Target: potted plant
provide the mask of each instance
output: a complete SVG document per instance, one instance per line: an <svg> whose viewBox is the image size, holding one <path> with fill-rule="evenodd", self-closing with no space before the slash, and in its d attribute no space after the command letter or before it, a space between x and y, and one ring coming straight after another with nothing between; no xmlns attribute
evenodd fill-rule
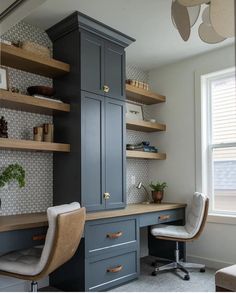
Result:
<svg viewBox="0 0 236 293"><path fill-rule="evenodd" d="M6 167L0 176L0 189L6 188L11 181L15 180L17 181L20 188L24 187L25 185L25 171L23 168L23 167L16 163L17 164L11 164ZM1 198L0 200L0 209L1 207Z"/></svg>
<svg viewBox="0 0 236 293"><path fill-rule="evenodd" d="M156 182L155 184L151 182L150 187L152 191L152 196L154 203L161 203L162 200L164 195L164 191L167 186L167 183L165 182Z"/></svg>

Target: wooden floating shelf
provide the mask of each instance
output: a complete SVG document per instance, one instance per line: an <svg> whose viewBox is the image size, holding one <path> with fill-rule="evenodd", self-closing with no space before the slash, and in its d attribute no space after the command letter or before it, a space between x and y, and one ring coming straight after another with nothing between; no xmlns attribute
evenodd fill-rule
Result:
<svg viewBox="0 0 236 293"><path fill-rule="evenodd" d="M126 153L127 158L143 159L158 160L165 160L166 158L166 154L162 153L152 153L140 151L137 151L127 150Z"/></svg>
<svg viewBox="0 0 236 293"><path fill-rule="evenodd" d="M28 151L32 151L53 152L70 152L70 145L68 144L57 143L41 142L29 140L7 139L9 138L0 138L0 149L11 150Z"/></svg>
<svg viewBox="0 0 236 293"><path fill-rule="evenodd" d="M27 51L23 49L1 43L0 45L1 65L11 67L25 71L44 76L53 78L70 72L70 68L69 64L50 58L43 57L39 55Z"/></svg>
<svg viewBox="0 0 236 293"><path fill-rule="evenodd" d="M52 101L51 101L44 99L36 98L31 96L19 94L10 92L11 91L0 90L0 106L3 107L15 110L19 110L29 112L50 115L56 112L62 111L63 112L70 112L70 106L69 104Z"/></svg>
<svg viewBox="0 0 236 293"><path fill-rule="evenodd" d="M131 120L127 119L126 122L126 128L130 130L140 131L145 132L150 132L165 131L166 129L166 125L164 124L154 123L146 121L140 120Z"/></svg>
<svg viewBox="0 0 236 293"><path fill-rule="evenodd" d="M126 95L127 99L145 104L149 105L154 104L161 103L166 101L166 97L153 92L149 91L136 87L126 84Z"/></svg>

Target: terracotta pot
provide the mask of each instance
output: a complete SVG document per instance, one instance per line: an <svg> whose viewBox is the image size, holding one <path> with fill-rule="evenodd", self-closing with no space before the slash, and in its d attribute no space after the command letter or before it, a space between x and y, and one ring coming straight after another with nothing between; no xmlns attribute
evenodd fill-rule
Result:
<svg viewBox="0 0 236 293"><path fill-rule="evenodd" d="M152 196L154 203L161 203L162 200L164 195L164 191L152 191Z"/></svg>

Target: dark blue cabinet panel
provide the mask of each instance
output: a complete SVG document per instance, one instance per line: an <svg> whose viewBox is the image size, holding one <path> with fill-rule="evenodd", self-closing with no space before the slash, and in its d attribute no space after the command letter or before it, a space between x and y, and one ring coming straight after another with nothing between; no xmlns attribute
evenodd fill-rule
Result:
<svg viewBox="0 0 236 293"><path fill-rule="evenodd" d="M110 196L109 200L106 201L106 208L112 209L113 208L119 208L125 206L125 196L126 192L125 187L125 180L126 174L125 170L126 168L125 164L126 160L125 151L125 122L124 103L120 101L114 99L106 98L105 109L105 125L106 129L105 133L106 159L106 166L105 170L106 176L106 192L109 192Z"/></svg>
<svg viewBox="0 0 236 293"><path fill-rule="evenodd" d="M104 81L105 79L105 85L109 86L109 91L105 94L110 97L124 100L125 98L125 88L124 90L125 82L125 52L123 47L119 46L118 45L111 42L106 41L105 44L104 55L105 53L105 64L104 68L105 76Z"/></svg>
<svg viewBox="0 0 236 293"><path fill-rule="evenodd" d="M90 33L82 31L81 34L81 89L87 91L98 94L103 94L104 76L104 43L103 39Z"/></svg>
<svg viewBox="0 0 236 293"><path fill-rule="evenodd" d="M105 208L105 203L103 197L105 181L104 166L105 159L104 154L105 149L104 146L104 102L102 97L90 93L82 92L81 97L81 168L81 183L82 205L86 207L88 211L99 210Z"/></svg>

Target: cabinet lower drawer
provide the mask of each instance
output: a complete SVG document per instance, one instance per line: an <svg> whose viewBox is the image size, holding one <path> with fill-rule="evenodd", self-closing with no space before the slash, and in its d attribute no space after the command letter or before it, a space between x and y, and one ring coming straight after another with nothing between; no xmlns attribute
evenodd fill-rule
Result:
<svg viewBox="0 0 236 293"><path fill-rule="evenodd" d="M137 246L137 222L136 218L132 217L127 218L118 218L108 219L100 221L93 221L86 223L85 232L85 237L86 257L89 257L104 253L109 253L110 251L114 251L122 249L122 247L132 247L135 249Z"/></svg>
<svg viewBox="0 0 236 293"><path fill-rule="evenodd" d="M184 209L179 209L177 210L162 211L160 212L151 213L140 215L139 220L140 227L142 227L159 224L164 223L173 222L175 221L184 219L185 212Z"/></svg>
<svg viewBox="0 0 236 293"><path fill-rule="evenodd" d="M133 251L124 253L115 256L100 260L88 259L86 261L86 291L102 291L118 285L125 282L135 278L138 276L138 260L137 251Z"/></svg>

